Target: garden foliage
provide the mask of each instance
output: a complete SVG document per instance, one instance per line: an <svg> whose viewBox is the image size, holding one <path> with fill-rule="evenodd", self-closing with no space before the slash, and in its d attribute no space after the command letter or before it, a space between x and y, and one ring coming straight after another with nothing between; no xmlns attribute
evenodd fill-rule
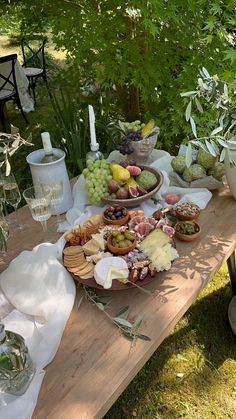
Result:
<svg viewBox="0 0 236 419"><path fill-rule="evenodd" d="M40 4L32 0L11 0L9 5L5 4L7 14L17 12L17 17L21 22L21 31L44 31L50 28L56 47L66 48L68 61L74 66L73 84L79 88L89 81L99 92L103 98L112 94L105 110L107 115L112 105L117 103L117 114L123 114L124 120L147 119L151 116L155 118L161 129L161 141L158 145L173 149L174 144L181 142L191 131L183 116L183 104L179 96L180 91L186 91L193 83L200 67L207 67L212 74L216 73L230 81L234 78L233 66L236 60L235 45L235 1L231 0L210 2L206 0L177 0L170 2L163 0L104 1L64 0L41 0ZM204 121L206 128L210 125L209 114Z"/></svg>

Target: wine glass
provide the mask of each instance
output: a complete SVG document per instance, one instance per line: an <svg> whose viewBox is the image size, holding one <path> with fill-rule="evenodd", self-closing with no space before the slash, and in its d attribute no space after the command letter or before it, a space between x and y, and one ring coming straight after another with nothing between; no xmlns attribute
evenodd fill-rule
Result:
<svg viewBox="0 0 236 419"><path fill-rule="evenodd" d="M21 195L15 178L13 174L12 173L7 176L5 176L3 182L3 186L5 197L5 201L14 208L15 212L15 228L19 229L23 229L23 227L18 221L18 213L17 209L19 204L21 200Z"/></svg>
<svg viewBox="0 0 236 419"><path fill-rule="evenodd" d="M52 224L53 231L57 231L58 224L62 221L59 215L59 205L62 203L64 195L63 184L63 180L61 180L61 181L49 183L50 184L41 184L42 187L45 192L51 194L51 204L54 214L55 212L56 217L56 221Z"/></svg>
<svg viewBox="0 0 236 419"><path fill-rule="evenodd" d="M5 214L8 215L6 203L6 198L5 194L4 185L6 182L6 175L2 173L0 173L0 203L4 209L5 210Z"/></svg>
<svg viewBox="0 0 236 419"><path fill-rule="evenodd" d="M2 205L1 203L0 205L0 255L4 257L7 253L7 240L9 236L9 226L4 216Z"/></svg>
<svg viewBox="0 0 236 419"><path fill-rule="evenodd" d="M45 235L47 231L47 221L51 215L51 192L45 191L42 187L38 186L39 187L30 187L23 191L23 196L27 203L31 212L33 219L40 222L42 226Z"/></svg>

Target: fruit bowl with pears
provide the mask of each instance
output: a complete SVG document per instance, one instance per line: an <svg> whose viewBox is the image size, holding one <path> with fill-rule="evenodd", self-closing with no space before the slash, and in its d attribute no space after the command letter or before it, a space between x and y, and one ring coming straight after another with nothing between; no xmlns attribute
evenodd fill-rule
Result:
<svg viewBox="0 0 236 419"><path fill-rule="evenodd" d="M138 205L152 197L159 190L163 183L163 176L161 172L151 167L147 166L130 165L126 163L110 163L110 170L113 178L108 183L108 190L110 194L109 196L103 198L103 202L114 204L120 204L129 207Z"/></svg>
<svg viewBox="0 0 236 419"><path fill-rule="evenodd" d="M97 205L104 203L113 205L116 204L128 207L137 206L143 202L154 196L163 184L163 176L160 171L151 167L144 165L137 165L134 161L118 163L114 162L108 163L104 160L98 160L94 162L87 160L87 167L83 172L85 179L85 183L90 204Z"/></svg>

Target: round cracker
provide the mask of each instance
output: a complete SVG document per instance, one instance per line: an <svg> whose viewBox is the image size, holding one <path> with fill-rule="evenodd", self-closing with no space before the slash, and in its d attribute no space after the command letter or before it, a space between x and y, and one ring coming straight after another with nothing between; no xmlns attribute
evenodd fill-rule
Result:
<svg viewBox="0 0 236 419"><path fill-rule="evenodd" d="M87 267L89 263L90 262L85 261L83 264L79 265L78 265L75 267L68 267L68 270L74 273L74 272L79 271L83 271L83 269L87 268Z"/></svg>
<svg viewBox="0 0 236 419"><path fill-rule="evenodd" d="M93 278L94 274L94 272L92 271L89 273L84 275L80 275L81 279L88 279Z"/></svg>
<svg viewBox="0 0 236 419"><path fill-rule="evenodd" d="M87 274L93 270L94 265L92 263L88 262L87 261L88 265L82 269L81 268L80 266L77 270L77 272L79 275L80 276Z"/></svg>
<svg viewBox="0 0 236 419"><path fill-rule="evenodd" d="M64 255L72 255L79 254L83 253L83 251L82 247L78 245L79 246L70 246L66 247L63 251Z"/></svg>

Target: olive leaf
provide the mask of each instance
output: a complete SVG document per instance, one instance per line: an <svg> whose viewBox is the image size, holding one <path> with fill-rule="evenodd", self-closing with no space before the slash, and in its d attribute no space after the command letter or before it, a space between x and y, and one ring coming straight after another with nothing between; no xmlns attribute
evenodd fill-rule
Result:
<svg viewBox="0 0 236 419"><path fill-rule="evenodd" d="M16 152L17 152L20 147L24 145L30 146L34 145L31 142L32 139L31 136L26 140L21 137L19 133L19 129L11 125L11 132L10 134L2 132L0 132L0 155L1 153L0 160L0 167L1 167L5 164L6 177L10 174L11 170L10 157Z"/></svg>
<svg viewBox="0 0 236 419"><path fill-rule="evenodd" d="M106 309L108 304L101 301L101 296L98 296L92 289L87 286L83 285L83 289L86 299L95 305L99 310L103 311L104 315L118 327L122 335L133 341L133 342L139 339L150 342L151 338L145 335L138 333L140 327L142 323L143 316L139 316L133 324L126 319L120 316L129 310L129 305L122 307L117 311L115 316L110 315Z"/></svg>

